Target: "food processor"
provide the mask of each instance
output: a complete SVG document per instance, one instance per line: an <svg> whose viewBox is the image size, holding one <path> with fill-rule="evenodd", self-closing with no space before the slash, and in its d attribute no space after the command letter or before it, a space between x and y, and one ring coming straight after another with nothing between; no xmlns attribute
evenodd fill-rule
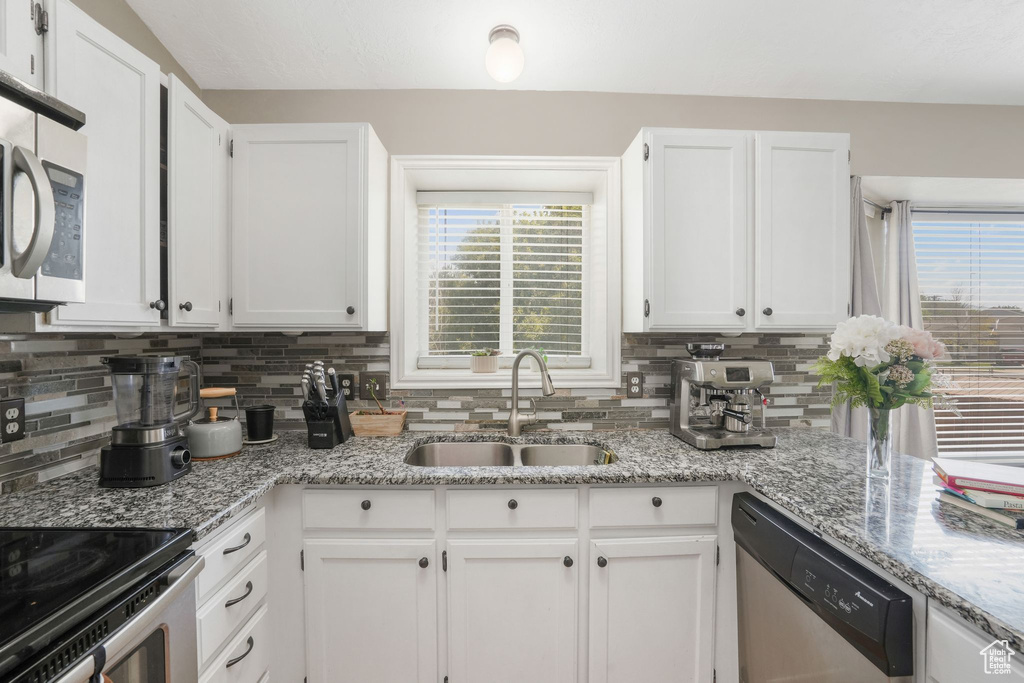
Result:
<svg viewBox="0 0 1024 683"><path fill-rule="evenodd" d="M105 357L100 360L110 370L118 424L113 428L111 444L101 450L100 467L100 485L106 487L134 488L156 486L170 482L191 471L191 456L180 426L199 413L200 367L186 356L139 355ZM187 370L190 389L188 408L182 413L174 413L177 402L179 380L182 369Z"/></svg>

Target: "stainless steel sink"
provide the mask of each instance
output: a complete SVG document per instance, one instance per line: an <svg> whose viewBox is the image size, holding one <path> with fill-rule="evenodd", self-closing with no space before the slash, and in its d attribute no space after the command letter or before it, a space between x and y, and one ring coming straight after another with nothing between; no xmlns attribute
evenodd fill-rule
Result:
<svg viewBox="0 0 1024 683"><path fill-rule="evenodd" d="M576 444L554 444L550 445L531 445L522 447L519 453L522 466L573 466L604 465L614 463L618 458L614 453L592 445Z"/></svg>
<svg viewBox="0 0 1024 683"><path fill-rule="evenodd" d="M531 466L590 466L612 464L618 459L614 453L595 446L583 444L535 444L523 445L494 442L440 442L421 445L409 451L405 459L406 464L424 467L488 467Z"/></svg>
<svg viewBox="0 0 1024 683"><path fill-rule="evenodd" d="M406 464L427 467L465 467L488 466L513 466L515 461L512 447L502 443L480 442L449 442L424 444L409 451L405 459Z"/></svg>

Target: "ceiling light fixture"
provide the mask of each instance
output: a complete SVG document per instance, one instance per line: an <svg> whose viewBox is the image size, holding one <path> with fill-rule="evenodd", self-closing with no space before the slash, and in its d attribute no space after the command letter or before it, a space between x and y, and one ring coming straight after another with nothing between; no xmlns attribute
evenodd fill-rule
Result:
<svg viewBox="0 0 1024 683"><path fill-rule="evenodd" d="M525 60L523 52L519 42L519 33L515 28L509 25L498 25L489 32L489 46L486 53L485 62L486 70L493 79L501 83L508 83L514 81L523 71Z"/></svg>

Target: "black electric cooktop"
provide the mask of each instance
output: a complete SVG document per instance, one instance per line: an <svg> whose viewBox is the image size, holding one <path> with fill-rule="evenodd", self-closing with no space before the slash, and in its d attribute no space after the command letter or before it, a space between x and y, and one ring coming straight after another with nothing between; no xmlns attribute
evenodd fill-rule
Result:
<svg viewBox="0 0 1024 683"><path fill-rule="evenodd" d="M53 643L103 606L185 551L191 543L192 531L186 529L7 528L0 528L0 678Z"/></svg>

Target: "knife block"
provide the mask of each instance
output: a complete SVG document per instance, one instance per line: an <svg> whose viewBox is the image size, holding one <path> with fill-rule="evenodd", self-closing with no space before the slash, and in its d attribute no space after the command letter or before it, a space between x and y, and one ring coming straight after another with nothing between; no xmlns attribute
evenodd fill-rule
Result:
<svg viewBox="0 0 1024 683"><path fill-rule="evenodd" d="M331 449L354 435L347 408L347 404L344 393L335 394L329 390L328 395L327 420L318 419L304 405L303 410L308 432L308 447L316 449Z"/></svg>

